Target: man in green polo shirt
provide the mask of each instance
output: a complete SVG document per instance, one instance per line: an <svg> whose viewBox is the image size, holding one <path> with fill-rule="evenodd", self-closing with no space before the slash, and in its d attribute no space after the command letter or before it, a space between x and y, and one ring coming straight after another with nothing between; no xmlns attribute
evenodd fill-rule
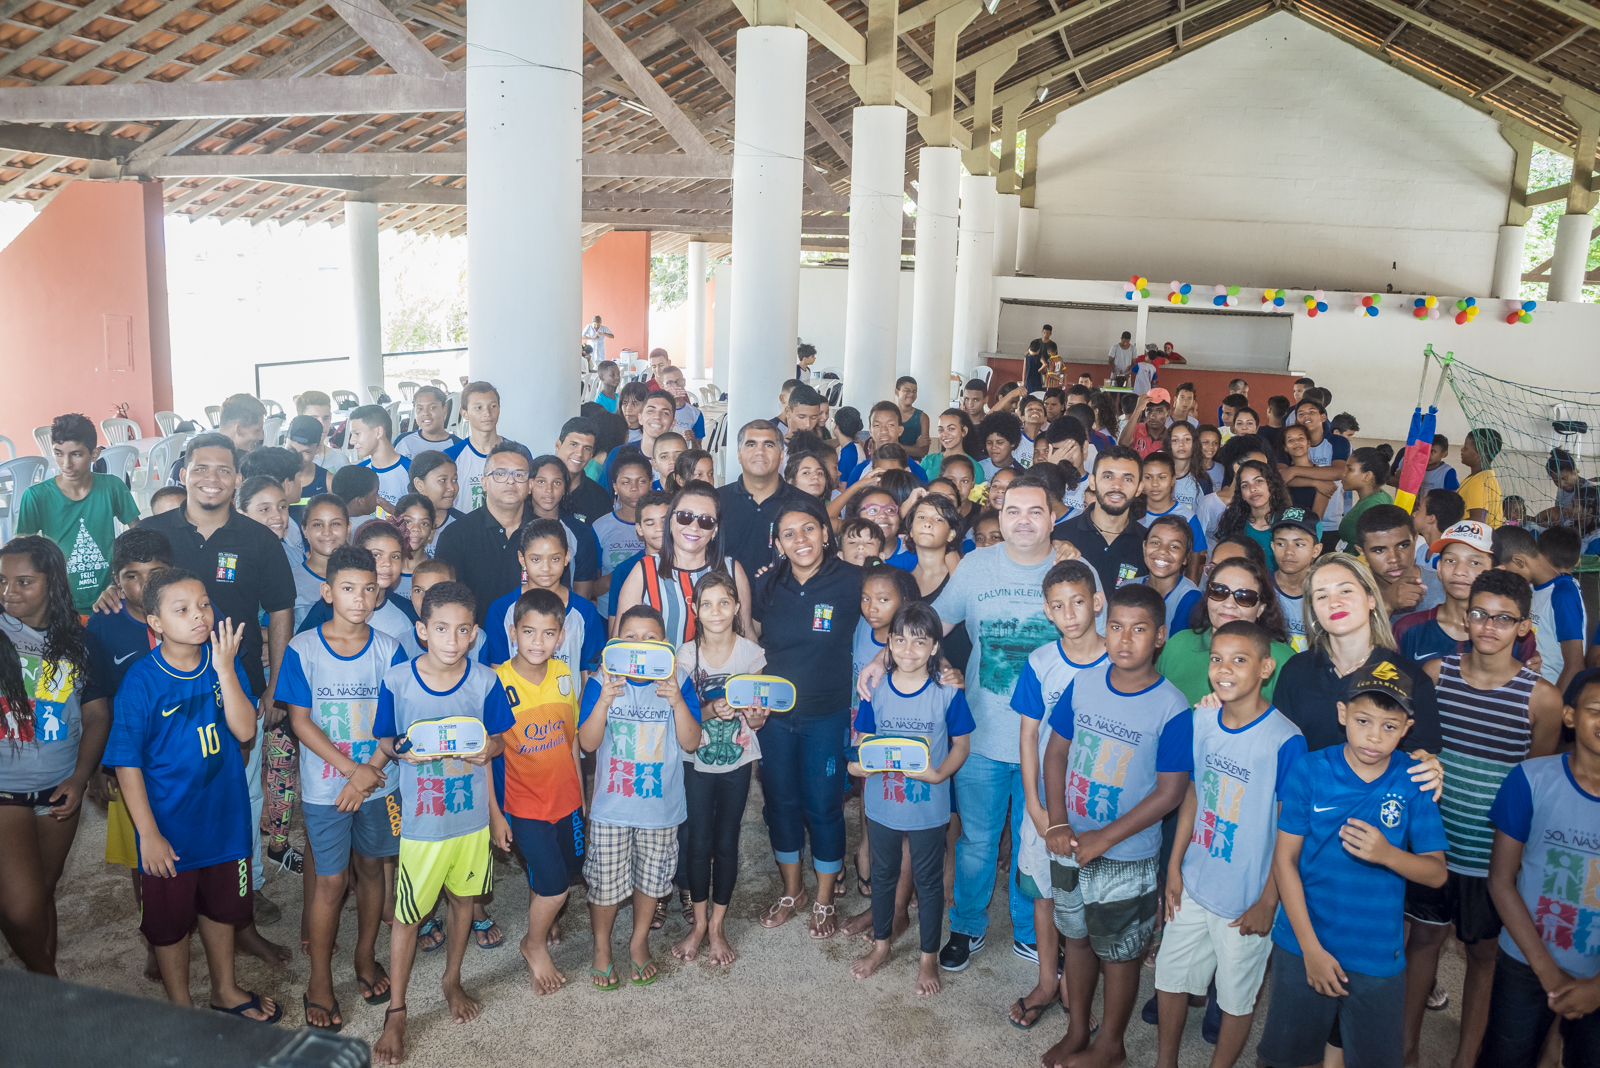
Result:
<svg viewBox="0 0 1600 1068"><path fill-rule="evenodd" d="M108 584L113 542L117 532L113 520L130 527L138 522L139 508L125 483L115 476L95 473L93 467L98 440L95 425L81 413L56 416L51 427L52 453L59 473L55 478L25 489L18 510L17 535L40 533L57 543L65 555L75 606L79 613L90 612L97 597Z"/></svg>

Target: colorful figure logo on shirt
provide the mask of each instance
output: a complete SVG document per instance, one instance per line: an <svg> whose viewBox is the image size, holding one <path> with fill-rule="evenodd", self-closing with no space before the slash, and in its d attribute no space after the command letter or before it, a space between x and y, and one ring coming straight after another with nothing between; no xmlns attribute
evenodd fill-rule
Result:
<svg viewBox="0 0 1600 1068"><path fill-rule="evenodd" d="M629 798L650 799L663 797L663 777L666 724L618 722L608 725L611 734L611 753L607 768L606 791Z"/></svg>
<svg viewBox="0 0 1600 1068"><path fill-rule="evenodd" d="M32 717L19 717L0 699L0 707L4 707L4 716L0 718L0 737L26 742L52 743L65 740L71 731L64 709L74 691L77 677L75 668L67 661L59 661L47 671L45 662L40 656L24 653L20 655L24 685L33 697Z"/></svg>
<svg viewBox="0 0 1600 1068"><path fill-rule="evenodd" d="M931 785L914 779L908 780L902 772L886 772L878 775L883 785L883 799L890 802L914 804L931 801Z"/></svg>
<svg viewBox="0 0 1600 1068"><path fill-rule="evenodd" d="M826 604L818 604L814 606L812 627L814 631L831 632L834 606Z"/></svg>
<svg viewBox="0 0 1600 1068"><path fill-rule="evenodd" d="M235 582L236 572L238 561L237 554L229 552L219 552L217 558L216 580L220 582Z"/></svg>
<svg viewBox="0 0 1600 1068"><path fill-rule="evenodd" d="M1199 783L1200 811L1191 840L1208 851L1211 857L1230 863L1246 784L1212 769L1203 772Z"/></svg>
<svg viewBox="0 0 1600 1068"><path fill-rule="evenodd" d="M335 747L355 762L366 763L377 749L377 741L370 736L376 709L376 701L320 701L315 721ZM324 763L322 779L342 780L344 776L332 764Z"/></svg>
<svg viewBox="0 0 1600 1068"><path fill-rule="evenodd" d="M1077 815L1089 817L1104 825L1116 820L1120 813L1120 800L1127 771L1135 750L1125 742L1104 737L1084 729L1080 726L1073 741L1067 789L1067 801L1070 811Z"/></svg>
<svg viewBox="0 0 1600 1068"><path fill-rule="evenodd" d="M1539 900L1534 913L1535 924L1543 941L1558 948L1573 949L1585 954L1600 952L1600 858L1570 849L1551 847L1546 850Z"/></svg>
<svg viewBox="0 0 1600 1068"><path fill-rule="evenodd" d="M473 790L473 776L469 774L461 776L419 776L417 780L417 794L415 816L443 816L449 813L459 813L472 811L474 807Z"/></svg>

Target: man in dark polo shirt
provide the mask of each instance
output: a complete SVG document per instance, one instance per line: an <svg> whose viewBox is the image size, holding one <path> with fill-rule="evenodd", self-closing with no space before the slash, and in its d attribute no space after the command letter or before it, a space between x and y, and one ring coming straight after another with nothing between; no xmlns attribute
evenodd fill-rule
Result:
<svg viewBox="0 0 1600 1068"><path fill-rule="evenodd" d="M484 504L448 526L439 537L435 556L447 560L455 569L457 580L469 585L476 597L478 622L482 625L490 605L513 588L521 585L522 568L517 555L516 534L531 512L527 504L529 458L521 445L504 440L492 448L485 462L481 483L484 494Z"/></svg>
<svg viewBox="0 0 1600 1068"><path fill-rule="evenodd" d="M266 526L237 512L233 506L237 479L237 455L233 438L220 433L204 433L189 441L180 475L187 492L186 504L141 521L140 528L164 533L172 548L174 564L199 576L205 585L218 625L226 619L245 624L239 657L260 712L255 741L245 760L254 829L259 824L262 808L262 729L274 727L286 713L271 701L278 670L292 633L295 586L290 563L277 536ZM280 914L278 908L259 893L264 882L259 834L252 833L252 882L257 894L256 916L269 923ZM287 952L262 938L253 928L239 932L240 950L287 963ZM261 614L267 614L267 669L263 669Z"/></svg>
<svg viewBox="0 0 1600 1068"><path fill-rule="evenodd" d="M722 535L724 547L751 578L775 560L773 528L779 512L787 501L810 496L785 482L781 476L783 445L778 428L768 420L753 420L739 430L737 456L743 472L739 478L719 489L722 506Z"/></svg>
<svg viewBox="0 0 1600 1068"><path fill-rule="evenodd" d="M598 431L593 420L580 416L569 419L563 424L560 436L555 446L555 454L561 458L568 473L568 489L561 503L561 510L576 516L582 522L590 524L610 513L612 508L612 496L607 490L588 476L585 467L593 459Z"/></svg>
<svg viewBox="0 0 1600 1068"><path fill-rule="evenodd" d="M1096 570L1103 590L1109 591L1146 573L1143 557L1144 530L1131 516L1130 507L1139 490L1142 474L1142 461L1137 451L1122 444L1100 450L1096 458L1092 487L1097 501L1078 516L1057 525L1051 540L1069 542L1076 548L1084 561Z"/></svg>

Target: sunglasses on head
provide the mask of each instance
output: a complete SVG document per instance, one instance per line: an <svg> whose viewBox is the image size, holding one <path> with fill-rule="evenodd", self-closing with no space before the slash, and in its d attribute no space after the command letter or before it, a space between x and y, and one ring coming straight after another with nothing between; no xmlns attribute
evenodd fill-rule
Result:
<svg viewBox="0 0 1600 1068"><path fill-rule="evenodd" d="M674 518L679 525L688 526L696 523L702 530L713 530L717 525L717 517L710 515L699 514L686 510L681 510L674 513Z"/></svg>
<svg viewBox="0 0 1600 1068"><path fill-rule="evenodd" d="M1206 592L1209 599L1220 602L1232 597L1236 605L1242 608L1251 608L1261 603L1261 593L1256 590L1245 588L1231 588L1221 583L1213 581L1208 584Z"/></svg>

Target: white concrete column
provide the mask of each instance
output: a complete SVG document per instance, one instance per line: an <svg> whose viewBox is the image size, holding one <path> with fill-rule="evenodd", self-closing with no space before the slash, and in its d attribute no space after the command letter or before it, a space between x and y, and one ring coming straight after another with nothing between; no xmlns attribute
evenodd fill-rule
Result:
<svg viewBox="0 0 1600 1068"><path fill-rule="evenodd" d="M500 433L541 452L576 408L581 343L582 57L581 0L476 0L467 39L467 112L473 116L473 135L467 147L470 182L468 200L472 231L468 255L471 377L493 383L501 393Z"/></svg>
<svg viewBox="0 0 1600 1068"><path fill-rule="evenodd" d="M910 374L919 381L919 394L944 398L952 363L953 308L955 303L960 189L960 149L951 147L923 147L919 153L918 197L916 223L916 264L914 277Z"/></svg>
<svg viewBox="0 0 1600 1068"><path fill-rule="evenodd" d="M354 388L362 404L371 403L368 386L382 387L384 382L378 239L378 204L349 202L345 207L345 219L350 248L352 295L355 324Z"/></svg>
<svg viewBox="0 0 1600 1068"><path fill-rule="evenodd" d="M892 398L897 369L900 270L904 209L906 110L898 106L861 106L853 110L853 142L850 205L849 260L845 325L843 402L865 412L875 402Z"/></svg>
<svg viewBox="0 0 1600 1068"><path fill-rule="evenodd" d="M737 472L737 433L750 420L770 418L777 410L782 383L793 375L798 328L798 298L807 36L801 29L758 25L739 30L736 39L735 146L733 162L732 264L734 281L730 313L729 366L726 370L729 396L729 477Z"/></svg>
<svg viewBox="0 0 1600 1068"><path fill-rule="evenodd" d="M1020 213L1020 195L997 192L993 249L993 272L996 276L1009 277L1015 274L1018 244L1018 228Z"/></svg>
<svg viewBox="0 0 1600 1068"><path fill-rule="evenodd" d="M960 208L952 362L954 367L966 372L978 363L979 353L985 351L990 330L996 190L993 177L988 175L962 176L960 183Z"/></svg>
<svg viewBox="0 0 1600 1068"><path fill-rule="evenodd" d="M1147 300L1138 299L1136 295L1136 320L1132 343L1134 356L1144 352L1148 337L1149 304Z"/></svg>
<svg viewBox="0 0 1600 1068"><path fill-rule="evenodd" d="M1496 298L1514 298L1520 296L1525 246L1525 227L1521 225L1501 225L1499 229L1492 279L1491 295Z"/></svg>
<svg viewBox="0 0 1600 1068"><path fill-rule="evenodd" d="M1015 268L1017 275L1036 275L1040 218L1040 209L1028 207L1019 207Z"/></svg>
<svg viewBox="0 0 1600 1068"><path fill-rule="evenodd" d="M1550 272L1548 300L1573 302L1581 301L1592 234L1592 218L1586 214L1568 213L1559 218Z"/></svg>
<svg viewBox="0 0 1600 1068"><path fill-rule="evenodd" d="M706 301L707 243L702 241L689 241L687 250L688 327L686 344L688 349L687 368L688 377L692 380L705 378L705 349L707 305Z"/></svg>

